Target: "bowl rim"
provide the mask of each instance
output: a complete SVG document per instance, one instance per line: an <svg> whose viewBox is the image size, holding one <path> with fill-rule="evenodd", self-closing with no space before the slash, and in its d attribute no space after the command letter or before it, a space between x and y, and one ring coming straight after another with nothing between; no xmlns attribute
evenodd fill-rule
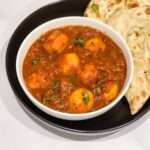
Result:
<svg viewBox="0 0 150 150"><path fill-rule="evenodd" d="M17 77L22 88L26 95L28 96L29 100L41 110L48 114L61 119L70 120L83 120L92 118L102 114L106 112L112 108L119 102L126 92L129 87L132 80L134 67L133 64L133 60L131 52L126 42L119 33L112 28L106 24L102 22L98 21L94 19L78 16L71 16L67 17L62 17L50 20L40 25L30 32L25 38L21 44L18 51L16 61L16 69ZM97 24L101 24L101 26L103 26L113 33L119 40L120 41L125 45L125 49L126 49L129 56L130 61L130 65L131 71L130 69L129 79L125 79L124 84L126 80L127 80L127 83L123 91L120 91L120 92L114 100L109 104L95 111L91 112L76 114L74 114L63 112L58 111L50 108L46 106L41 103L35 98L32 95L26 86L20 75L19 67L18 67L20 62L19 59L22 52L21 51L26 43L31 37L31 36L35 34L42 28L48 24L49 24L56 21L56 22L59 21L66 20L68 19L79 19L83 21L87 21L96 23ZM110 39L114 41L114 38L113 40L111 36ZM65 25L60 25L60 27L63 26ZM106 34L106 36L107 36L109 37L110 36ZM52 114L57 114L56 116ZM127 70L128 72L128 68L127 66ZM120 48L121 50L123 49L121 48ZM99 30L101 31L100 28ZM105 34L103 31L102 32ZM115 43L118 45L116 42ZM26 54L24 57L25 58ZM125 59L127 62L126 58ZM22 75L22 70L21 73ZM66 26L68 26L67 24ZM88 26L87 24L86 26ZM58 28L57 26L56 28ZM93 26L92 28L94 28ZM52 30L51 28L50 30ZM90 25L89 26L90 28ZM28 50L27 51L28 53ZM23 63L23 60L22 61ZM127 75L126 76L127 78Z"/></svg>

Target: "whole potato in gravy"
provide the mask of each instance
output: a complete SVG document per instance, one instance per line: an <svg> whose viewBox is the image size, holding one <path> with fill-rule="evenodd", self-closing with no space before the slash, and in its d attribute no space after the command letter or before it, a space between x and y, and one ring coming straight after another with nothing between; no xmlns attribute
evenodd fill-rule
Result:
<svg viewBox="0 0 150 150"><path fill-rule="evenodd" d="M58 67L62 70L60 71L64 74L67 74L76 72L79 67L80 63L80 61L78 55L75 53L70 53L66 54L61 57L60 56L59 65Z"/></svg>
<svg viewBox="0 0 150 150"><path fill-rule="evenodd" d="M80 88L72 92L70 96L69 97L69 109L71 113L84 113L90 111L90 110L92 107L94 103L94 97L92 92L88 90L83 88Z"/></svg>
<svg viewBox="0 0 150 150"><path fill-rule="evenodd" d="M78 72L78 75L80 79L83 84L88 85L92 84L97 78L97 72L98 72L95 66L90 64L86 64L83 68L83 69Z"/></svg>
<svg viewBox="0 0 150 150"><path fill-rule="evenodd" d="M45 50L49 53L58 53L58 54L62 52L67 46L68 42L68 38L67 35L56 31L54 31L54 32L50 34L50 35L47 39L43 46Z"/></svg>

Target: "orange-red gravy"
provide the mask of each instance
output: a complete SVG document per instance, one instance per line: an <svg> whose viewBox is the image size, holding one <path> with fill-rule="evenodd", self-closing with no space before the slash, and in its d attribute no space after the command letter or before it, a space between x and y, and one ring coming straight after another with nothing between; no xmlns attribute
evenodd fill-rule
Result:
<svg viewBox="0 0 150 150"><path fill-rule="evenodd" d="M82 88L87 89L93 93L94 98L94 102L89 111L94 111L99 109L111 103L118 94L122 87L124 83L127 71L125 59L121 50L110 38L100 31L89 27L81 26L66 26L52 30L51 30L44 34L35 41L30 48L25 58L23 66L23 76L26 84L28 88L31 93L38 101L51 108L58 111L70 113L76 113L70 111L68 99L70 94L78 88ZM109 87L112 83L117 85L118 89L117 94L112 99L106 95ZM75 55L78 57L70 66L69 70L66 69L63 64L65 64L67 58L69 61L73 60ZM83 100L87 100L89 98L86 92L85 97ZM99 43L96 43L98 45L94 45L96 41L98 39L100 39ZM90 45L87 41L94 38L96 38L96 40L89 41ZM48 43L44 46L48 38L50 43ZM46 51L46 45L51 46ZM64 55L70 53L74 55ZM89 74L91 70L93 74Z"/></svg>

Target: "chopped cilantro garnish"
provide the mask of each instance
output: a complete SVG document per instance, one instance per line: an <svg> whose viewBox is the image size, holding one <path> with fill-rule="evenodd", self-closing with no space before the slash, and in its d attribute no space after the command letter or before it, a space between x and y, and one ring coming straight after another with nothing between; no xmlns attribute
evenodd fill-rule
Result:
<svg viewBox="0 0 150 150"><path fill-rule="evenodd" d="M61 81L60 80L56 80L54 83L53 89L56 93L57 92L60 90Z"/></svg>
<svg viewBox="0 0 150 150"><path fill-rule="evenodd" d="M46 105L52 100L49 98L43 98L43 104Z"/></svg>
<svg viewBox="0 0 150 150"><path fill-rule="evenodd" d="M82 94L83 98L82 99L85 104L87 104L89 100L89 94L87 92L83 92Z"/></svg>
<svg viewBox="0 0 150 150"><path fill-rule="evenodd" d="M98 93L102 91L101 88L98 87L94 89L93 92L94 94Z"/></svg>
<svg viewBox="0 0 150 150"><path fill-rule="evenodd" d="M96 13L100 12L99 11L99 7L98 4L93 3L92 6L92 10Z"/></svg>
<svg viewBox="0 0 150 150"><path fill-rule="evenodd" d="M73 44L76 45L83 46L85 42L84 41L83 39L79 38L75 39L74 38Z"/></svg>
<svg viewBox="0 0 150 150"><path fill-rule="evenodd" d="M32 65L36 65L38 62L38 60L36 59L32 59L31 63L32 61Z"/></svg>

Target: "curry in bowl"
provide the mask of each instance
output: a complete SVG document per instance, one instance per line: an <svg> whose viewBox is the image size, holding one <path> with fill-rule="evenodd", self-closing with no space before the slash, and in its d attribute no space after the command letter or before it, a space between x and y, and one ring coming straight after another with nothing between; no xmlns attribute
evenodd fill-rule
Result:
<svg viewBox="0 0 150 150"><path fill-rule="evenodd" d="M126 61L121 49L105 34L98 30L90 27L84 26L74 25L70 26L65 26L54 29L47 32L38 38L32 45L26 55L23 65L23 77L26 85L31 94L41 103L46 106L57 111L75 114L91 112L95 111L108 105L117 97L123 86L126 78L127 70Z"/></svg>

